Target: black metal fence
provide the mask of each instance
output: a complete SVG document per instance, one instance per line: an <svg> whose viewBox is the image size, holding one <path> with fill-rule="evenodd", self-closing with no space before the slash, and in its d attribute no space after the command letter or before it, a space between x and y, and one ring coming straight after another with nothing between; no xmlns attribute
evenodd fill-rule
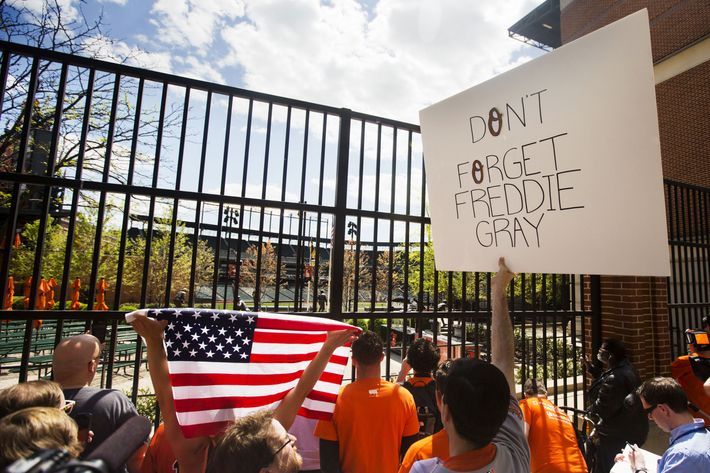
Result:
<svg viewBox="0 0 710 473"><path fill-rule="evenodd" d="M667 203L671 272L668 285L668 298L670 333L673 359L688 352L683 333L687 329L702 328L702 317L710 313L710 189L667 180L664 185Z"/></svg>
<svg viewBox="0 0 710 473"><path fill-rule="evenodd" d="M142 361L142 344L121 322L125 312L137 307L178 305L237 308L242 302L253 309L305 313L325 309L321 315L352 321L381 332L387 343L385 376L395 375L400 357L415 335L437 340L449 356L487 357L490 338L489 274L436 272L428 227L426 181L418 126L360 113L8 43L1 41L0 85L2 134L0 138L0 215L1 231L0 278L6 311L0 369L19 372L19 380L46 375L53 344L68 333L84 330L83 319L100 331L108 321L102 384L111 387L120 368L130 373L135 401ZM592 313L598 313L598 276L521 274L511 287L510 304L515 325L519 381L534 376L546 378L560 403L579 407L583 376L579 360L584 351ZM33 320L46 320L42 329L33 328Z"/></svg>

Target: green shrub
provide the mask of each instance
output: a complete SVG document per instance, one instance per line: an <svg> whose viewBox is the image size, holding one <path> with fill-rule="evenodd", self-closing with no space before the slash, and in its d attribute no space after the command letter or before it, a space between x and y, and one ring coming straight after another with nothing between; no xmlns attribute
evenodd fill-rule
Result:
<svg viewBox="0 0 710 473"><path fill-rule="evenodd" d="M149 419L154 425L156 413L157 401L154 393L152 393L148 388L139 388L136 404L136 409L140 415ZM124 391L124 393L129 399L131 396L131 391Z"/></svg>

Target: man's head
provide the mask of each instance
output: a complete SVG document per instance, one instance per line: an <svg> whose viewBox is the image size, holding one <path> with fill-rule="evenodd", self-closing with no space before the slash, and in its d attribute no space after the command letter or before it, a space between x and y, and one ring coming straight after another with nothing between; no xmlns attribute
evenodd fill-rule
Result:
<svg viewBox="0 0 710 473"><path fill-rule="evenodd" d="M28 457L42 449L60 449L67 450L71 457L77 457L82 450L82 446L77 437L77 424L63 412L55 407L32 407L17 411L0 419L0 468L4 468L16 460Z"/></svg>
<svg viewBox="0 0 710 473"><path fill-rule="evenodd" d="M364 331L359 336L352 344L352 358L355 364L366 367L377 365L379 365L384 355L383 350L384 345L380 337L375 333L371 331Z"/></svg>
<svg viewBox="0 0 710 473"><path fill-rule="evenodd" d="M300 469L302 460L295 447L295 437L289 434L279 422L274 419L270 411L260 411L237 420L219 437L213 450L207 469L207 473L215 473L227 471L238 473L297 473Z"/></svg>
<svg viewBox="0 0 710 473"><path fill-rule="evenodd" d="M457 359L450 363L443 391L442 419L450 435L457 435L474 445L474 448L482 448L492 440L507 416L510 398L510 390L504 374L496 367L491 364L475 359Z"/></svg>
<svg viewBox="0 0 710 473"><path fill-rule="evenodd" d="M440 348L430 341L422 338L418 338L411 345L407 353L407 360L414 371L415 375L427 376L431 376L432 372L436 370L440 360Z"/></svg>
<svg viewBox="0 0 710 473"><path fill-rule="evenodd" d="M53 368L54 380L60 384L63 388L75 388L89 385L95 376L101 352L99 340L95 336L85 334L70 337L61 341L55 349L53 357Z"/></svg>
<svg viewBox="0 0 710 473"><path fill-rule="evenodd" d="M622 361L627 358L626 350L623 344L620 340L613 338L607 338L602 344L597 354L597 358L604 366L613 367L617 365Z"/></svg>
<svg viewBox="0 0 710 473"><path fill-rule="evenodd" d="M687 423L688 419L692 417L688 411L688 402L687 397L681 387L673 378L665 377L656 377L644 382L638 389L637 394L639 395L644 410L650 419L654 421L663 431L668 432L679 425Z"/></svg>
<svg viewBox="0 0 710 473"><path fill-rule="evenodd" d="M533 397L547 397L547 390L543 380L530 378L525 381L523 388L523 392L526 398Z"/></svg>
<svg viewBox="0 0 710 473"><path fill-rule="evenodd" d="M19 410L31 407L42 407L63 408L65 399L61 387L55 382L44 380L37 380L18 384L7 388L0 392L0 418Z"/></svg>

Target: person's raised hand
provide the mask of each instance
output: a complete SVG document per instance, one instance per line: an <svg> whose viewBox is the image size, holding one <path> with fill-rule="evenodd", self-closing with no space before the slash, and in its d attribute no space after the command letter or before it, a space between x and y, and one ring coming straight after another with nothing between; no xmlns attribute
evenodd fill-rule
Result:
<svg viewBox="0 0 710 473"><path fill-rule="evenodd" d="M331 331L328 332L326 339L324 343L324 348L328 349L332 351L339 347L355 340L357 337L359 330L360 329L355 328L349 329Z"/></svg>
<svg viewBox="0 0 710 473"><path fill-rule="evenodd" d="M499 270L492 279L491 283L494 288L505 289L515 276L515 273L511 272L507 266L504 257L500 257L498 262L499 266Z"/></svg>
<svg viewBox="0 0 710 473"><path fill-rule="evenodd" d="M164 330L167 325L167 320L160 321L141 314L136 314L134 320L130 323L136 333L146 340L146 342L157 341L162 341Z"/></svg>

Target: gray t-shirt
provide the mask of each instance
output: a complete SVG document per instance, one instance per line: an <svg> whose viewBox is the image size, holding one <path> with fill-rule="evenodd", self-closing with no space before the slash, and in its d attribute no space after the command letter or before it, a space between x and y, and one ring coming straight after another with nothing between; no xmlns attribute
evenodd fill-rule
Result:
<svg viewBox="0 0 710 473"><path fill-rule="evenodd" d="M83 458L94 450L128 419L138 414L133 404L124 394L117 390L88 387L64 389L65 398L77 402L69 415L76 420L77 416L83 413L91 413L91 430L94 434L92 442L88 444L82 455Z"/></svg>
<svg viewBox="0 0 710 473"><path fill-rule="evenodd" d="M496 455L493 461L484 467L465 473L521 473L530 471L530 450L524 432L524 420L517 401L511 397L508 415L492 442L496 447ZM417 461L411 468L410 473L462 473L445 468L443 461L438 458Z"/></svg>

